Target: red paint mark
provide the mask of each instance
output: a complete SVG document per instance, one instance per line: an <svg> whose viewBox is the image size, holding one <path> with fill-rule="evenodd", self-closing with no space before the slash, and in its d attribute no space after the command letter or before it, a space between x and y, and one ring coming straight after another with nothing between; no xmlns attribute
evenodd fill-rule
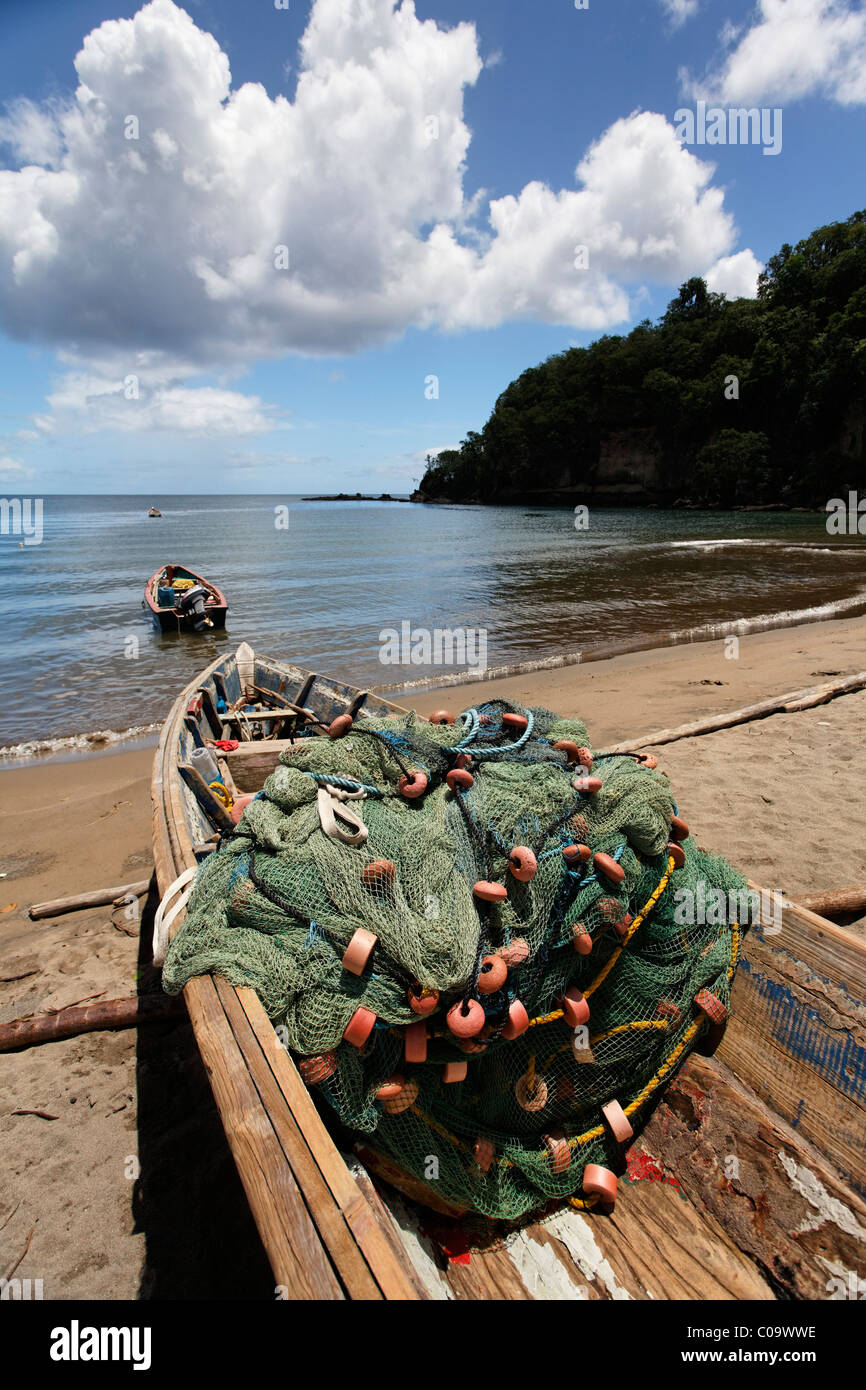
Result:
<svg viewBox="0 0 866 1390"><path fill-rule="evenodd" d="M665 1183L674 1187L677 1192L682 1196L678 1181L675 1177L667 1173L661 1164L651 1155L633 1148L626 1154L627 1171L623 1176L623 1181L630 1183L641 1181L653 1181Z"/></svg>

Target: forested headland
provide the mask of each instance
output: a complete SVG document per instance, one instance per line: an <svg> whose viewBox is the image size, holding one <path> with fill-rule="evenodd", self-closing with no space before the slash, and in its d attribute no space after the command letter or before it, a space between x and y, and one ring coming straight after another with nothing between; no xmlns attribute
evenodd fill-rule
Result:
<svg viewBox="0 0 866 1390"><path fill-rule="evenodd" d="M433 456L413 500L551 504L743 506L819 506L853 488L865 493L864 426L866 419L866 211L818 229L794 247L785 243L760 276L757 298L728 300L695 277L684 284L658 323L645 320L625 336L605 335L586 348L570 348L525 371L503 391L481 432L470 431L460 447Z"/></svg>

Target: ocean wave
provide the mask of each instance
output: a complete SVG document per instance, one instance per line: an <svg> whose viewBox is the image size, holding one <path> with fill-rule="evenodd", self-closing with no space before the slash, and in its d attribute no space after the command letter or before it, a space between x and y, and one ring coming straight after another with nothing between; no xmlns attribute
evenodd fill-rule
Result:
<svg viewBox="0 0 866 1390"><path fill-rule="evenodd" d="M842 545L831 546L822 541L788 541L777 539L755 538L712 538L669 541L659 543L665 548L709 550L732 548L757 548L780 549L786 551L804 551L814 554L822 554L857 553L866 554L866 546Z"/></svg>
<svg viewBox="0 0 866 1390"><path fill-rule="evenodd" d="M97 752L119 744L151 738L162 728L160 721L131 727L123 730L99 730L73 735L52 737L13 744L0 747L0 767L54 757L74 756Z"/></svg>
<svg viewBox="0 0 866 1390"><path fill-rule="evenodd" d="M770 630L866 614L866 590L851 597L795 610L785 610L745 618L706 623L691 628L657 632L617 643L597 644L580 651L488 668L484 671L470 670L377 686L377 694L390 695L492 681L509 677L610 659L616 656L680 645L697 644L732 636L744 636Z"/></svg>

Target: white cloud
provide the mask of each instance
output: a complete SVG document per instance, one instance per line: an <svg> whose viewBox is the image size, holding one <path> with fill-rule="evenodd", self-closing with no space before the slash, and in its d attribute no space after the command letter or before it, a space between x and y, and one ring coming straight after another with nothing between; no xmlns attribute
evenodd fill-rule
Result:
<svg viewBox="0 0 866 1390"><path fill-rule="evenodd" d="M182 361L190 372L292 353L345 353L391 341L411 326L461 330L529 319L598 331L628 320L630 287L648 279L671 286L733 252L737 233L708 166L682 147L664 116L635 112L606 131L578 165L575 188L556 191L539 182L489 203L486 221L475 221L479 202L463 195L470 133L463 119L463 94L483 70L474 26L464 22L447 31L417 17L411 0L315 0L301 45L300 73L293 103L251 82L233 91L227 56L172 0L153 0L132 19L106 21L86 38L75 63L80 85L68 110L18 113L14 149L47 156L18 170L0 170L0 322L12 336L51 343L79 363L108 363L108 377L125 376L143 356L163 384L138 412L156 428L195 428L241 433L263 428L268 412L255 397L243 406L237 393L178 395ZM120 429L132 416L115 390L91 391L89 409ZM575 246L588 246L589 268L575 268ZM56 149L43 125L53 121Z"/></svg>
<svg viewBox="0 0 866 1390"><path fill-rule="evenodd" d="M9 456L0 456L0 480L18 481L34 475L34 469Z"/></svg>
<svg viewBox="0 0 866 1390"><path fill-rule="evenodd" d="M678 28L697 13L699 8L699 0L659 0L667 14L672 26Z"/></svg>
<svg viewBox="0 0 866 1390"><path fill-rule="evenodd" d="M212 436L243 436L260 434L289 426L277 414L275 408L266 405L259 397L217 387L191 387L151 380L132 372L121 380L82 372L70 372L62 378L47 399L51 415L34 417L41 433L113 431L121 433L164 431L185 435Z"/></svg>
<svg viewBox="0 0 866 1390"><path fill-rule="evenodd" d="M50 106L43 109L27 98L18 98L9 103L5 116L0 117L0 144L7 144L18 163L54 166L61 158L62 142L58 122L58 111Z"/></svg>
<svg viewBox="0 0 866 1390"><path fill-rule="evenodd" d="M721 65L697 80L684 74L684 87L693 96L735 105L743 103L772 105L820 94L845 106L866 103L866 10L845 0L759 0L753 25L741 36L730 26L724 32L732 47Z"/></svg>
<svg viewBox="0 0 866 1390"><path fill-rule="evenodd" d="M730 256L722 257L707 271L705 277L709 289L714 292L723 293L730 299L741 297L755 298L757 291L758 277L763 267L749 249Z"/></svg>

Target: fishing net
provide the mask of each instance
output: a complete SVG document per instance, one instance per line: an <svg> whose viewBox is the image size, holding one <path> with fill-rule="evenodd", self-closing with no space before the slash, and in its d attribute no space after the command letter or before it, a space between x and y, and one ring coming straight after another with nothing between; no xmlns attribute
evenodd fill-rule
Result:
<svg viewBox="0 0 866 1390"><path fill-rule="evenodd" d="M454 1207L508 1220L563 1197L588 1207L611 1197L597 1170L623 1173L625 1152L672 1074L695 1044L714 1045L723 1026L750 902L744 881L724 860L698 849L678 815L666 776L633 756L595 756L582 721L493 701L446 724L409 716L358 719L341 738L310 735L290 747L231 835L199 870L184 925L170 944L163 973L164 988L176 994L192 976L212 971L254 989L318 1098L351 1131Z"/></svg>

